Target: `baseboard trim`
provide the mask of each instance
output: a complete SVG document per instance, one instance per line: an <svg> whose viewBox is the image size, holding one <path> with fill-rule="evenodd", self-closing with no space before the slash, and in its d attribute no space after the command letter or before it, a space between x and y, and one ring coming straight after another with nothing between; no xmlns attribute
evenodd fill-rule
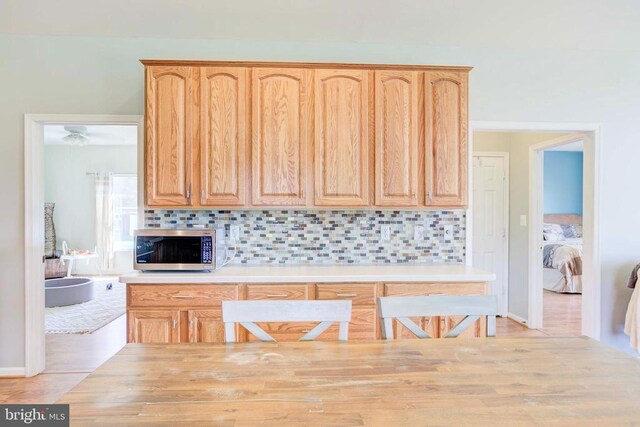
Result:
<svg viewBox="0 0 640 427"><path fill-rule="evenodd" d="M510 312L509 312L507 316L509 319L513 320L518 323L529 328L529 326L527 320Z"/></svg>
<svg viewBox="0 0 640 427"><path fill-rule="evenodd" d="M25 367L6 367L4 368L0 368L0 377L25 377L26 375L26 371Z"/></svg>

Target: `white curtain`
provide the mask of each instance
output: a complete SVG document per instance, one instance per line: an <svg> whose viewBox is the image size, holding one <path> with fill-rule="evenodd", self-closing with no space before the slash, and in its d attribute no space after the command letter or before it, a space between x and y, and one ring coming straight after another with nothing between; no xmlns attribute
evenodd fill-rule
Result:
<svg viewBox="0 0 640 427"><path fill-rule="evenodd" d="M114 202L113 187L113 177L111 172L99 173L96 177L95 183L96 187L96 203L97 249L99 256L99 260L103 269L113 269L114 247L113 229L114 215L114 211L113 206Z"/></svg>

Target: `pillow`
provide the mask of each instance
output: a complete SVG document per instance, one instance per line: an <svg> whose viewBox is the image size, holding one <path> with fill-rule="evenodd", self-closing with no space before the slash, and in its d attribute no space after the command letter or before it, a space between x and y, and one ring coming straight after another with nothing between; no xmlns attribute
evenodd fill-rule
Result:
<svg viewBox="0 0 640 427"><path fill-rule="evenodd" d="M576 225L570 224L572 225L561 225L562 230L565 238L570 239L578 238L578 236L576 232Z"/></svg>
<svg viewBox="0 0 640 427"><path fill-rule="evenodd" d="M543 226L543 236L544 240L549 241L558 241L565 240L565 238L562 227L558 224L554 224L544 223Z"/></svg>
<svg viewBox="0 0 640 427"><path fill-rule="evenodd" d="M577 224L573 226L575 231L575 237L578 238L582 238L583 236L583 226Z"/></svg>

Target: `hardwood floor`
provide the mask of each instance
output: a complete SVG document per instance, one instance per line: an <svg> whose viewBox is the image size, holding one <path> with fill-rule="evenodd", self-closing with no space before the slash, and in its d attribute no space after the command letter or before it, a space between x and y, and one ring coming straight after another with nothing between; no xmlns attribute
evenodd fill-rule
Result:
<svg viewBox="0 0 640 427"><path fill-rule="evenodd" d="M582 295L578 294L560 294L545 290L543 304L544 311L543 318L544 327L539 330L530 329L508 318L499 318L497 321L497 336L502 337L509 337L552 336L556 337L567 336L581 336L581 317Z"/></svg>
<svg viewBox="0 0 640 427"><path fill-rule="evenodd" d="M45 373L84 372L91 372L119 351L126 343L126 315L123 315L91 334L46 334L46 358Z"/></svg>
<svg viewBox="0 0 640 427"><path fill-rule="evenodd" d="M54 403L56 401L83 380L90 372L82 373L55 373L49 374L45 373L29 378L4 378L0 379L0 403L5 404L19 404L23 403L42 404Z"/></svg>
<svg viewBox="0 0 640 427"><path fill-rule="evenodd" d="M44 373L31 378L0 378L0 403L53 403L69 391L98 367L120 350L126 344L126 316L122 315L117 319L91 334L46 334L46 361Z"/></svg>
<svg viewBox="0 0 640 427"><path fill-rule="evenodd" d="M0 379L0 403L53 403L70 390L94 370L117 352L126 342L125 315L90 335L46 335L47 353L46 372L33 378L22 378ZM581 328L581 295L561 294L545 291L544 296L544 319L545 327L541 330L531 330L508 318L499 318L497 324L497 336L503 338L559 336L579 336Z"/></svg>

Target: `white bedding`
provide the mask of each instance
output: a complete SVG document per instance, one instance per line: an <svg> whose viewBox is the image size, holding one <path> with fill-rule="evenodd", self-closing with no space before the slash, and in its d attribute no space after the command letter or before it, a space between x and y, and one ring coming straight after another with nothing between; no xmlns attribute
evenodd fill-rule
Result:
<svg viewBox="0 0 640 427"><path fill-rule="evenodd" d="M548 290L560 293L582 293L582 286L581 275L572 276L569 281L561 271L562 265L555 264L552 269L544 265L543 272L543 287ZM548 242L548 245L556 244L576 248L580 253L580 258L582 257L583 245L583 238L576 238L558 241Z"/></svg>
<svg viewBox="0 0 640 427"><path fill-rule="evenodd" d="M559 270L545 267L543 270L543 287L544 289L556 292L561 292L565 285L564 282L565 282L564 278L562 274Z"/></svg>

